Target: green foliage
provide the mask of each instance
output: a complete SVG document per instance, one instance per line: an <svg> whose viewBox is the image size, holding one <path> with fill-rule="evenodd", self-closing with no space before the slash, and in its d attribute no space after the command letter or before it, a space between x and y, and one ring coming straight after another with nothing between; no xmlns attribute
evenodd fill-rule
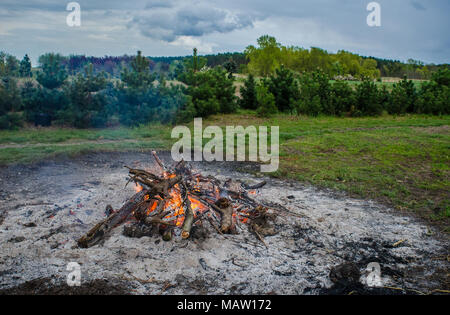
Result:
<svg viewBox="0 0 450 315"><path fill-rule="evenodd" d="M371 58L364 58L358 55L344 51L340 51L336 54L331 54L324 50L313 46L310 50L304 48L283 46L273 37L265 35L258 39L258 47L252 46L248 46L245 52L249 62L247 66L248 72L256 75L265 77L272 74L282 65L289 69L300 73L305 71L310 72L320 69L326 74L331 77L342 75L350 75L356 78L362 78L366 77L375 79L380 77L377 61Z"/></svg>
<svg viewBox="0 0 450 315"><path fill-rule="evenodd" d="M20 92L17 86L17 81L10 77L4 77L0 83L0 115L3 115L11 111L20 111L22 107L22 101L20 96Z"/></svg>
<svg viewBox="0 0 450 315"><path fill-rule="evenodd" d="M19 62L16 57L13 56L5 53L4 52L0 52L0 77L8 76L9 77L14 77L18 76L19 72Z"/></svg>
<svg viewBox="0 0 450 315"><path fill-rule="evenodd" d="M415 87L412 81L406 79L406 76L403 80L396 84L394 84L391 94L391 103L387 111L391 114L403 114L409 112L413 112L416 107L417 97L417 92Z"/></svg>
<svg viewBox="0 0 450 315"><path fill-rule="evenodd" d="M233 113L237 108L235 93L235 88L233 84L233 79L231 79L227 76L227 72L222 67L216 67L216 68L198 72L192 74L188 81L189 85L186 93L190 96L195 108L196 115L200 117L207 117L214 114L221 113Z"/></svg>
<svg viewBox="0 0 450 315"><path fill-rule="evenodd" d="M273 94L269 92L269 90L263 83L258 85L256 89L257 91L257 101L259 105L257 112L258 116L263 117L270 117L274 115L278 112L275 102L275 98Z"/></svg>
<svg viewBox="0 0 450 315"><path fill-rule="evenodd" d="M355 94L353 90L347 82L337 81L331 85L330 94L330 111L334 115L338 116L342 116L351 111L351 109L355 107Z"/></svg>
<svg viewBox="0 0 450 315"><path fill-rule="evenodd" d="M16 130L20 129L23 125L23 119L21 114L17 113L8 113L8 114L0 116L0 130Z"/></svg>
<svg viewBox="0 0 450 315"><path fill-rule="evenodd" d="M62 62L64 59L61 55L57 54L49 53L39 57L39 62L41 66L42 71L38 72L37 76L37 80L44 88L51 89L55 89L61 87L68 76L67 72L65 68L62 64Z"/></svg>
<svg viewBox="0 0 450 315"><path fill-rule="evenodd" d="M121 79L129 88L136 89L141 88L145 88L152 84L156 77L151 73L150 68L150 61L146 57L142 56L142 52L138 51L136 57L132 60L131 65L131 70L124 68L121 74Z"/></svg>
<svg viewBox="0 0 450 315"><path fill-rule="evenodd" d="M270 92L274 95L275 99L276 105L279 111L284 112L292 112L294 109L294 103L298 96L298 84L294 77L292 71L288 69L283 65L282 65L275 71L275 75L271 75L267 81L266 79L266 84Z"/></svg>
<svg viewBox="0 0 450 315"><path fill-rule="evenodd" d="M443 86L449 87L450 83L450 71L447 67L446 69L440 69L432 75L432 81L436 82L438 85Z"/></svg>
<svg viewBox="0 0 450 315"><path fill-rule="evenodd" d="M26 54L20 63L20 65L19 72L21 77L31 77L32 75L31 68L31 62L27 54Z"/></svg>
<svg viewBox="0 0 450 315"><path fill-rule="evenodd" d="M245 79L244 85L240 90L241 98L239 103L240 103L241 108L254 110L258 108L258 103L256 87L256 82L254 77L251 73L246 80Z"/></svg>
<svg viewBox="0 0 450 315"><path fill-rule="evenodd" d="M376 116L382 113L383 109L379 101L379 95L377 85L373 82L369 80L365 80L357 86L356 91L356 96L355 108L352 112L352 115L357 116L363 115L366 116Z"/></svg>
<svg viewBox="0 0 450 315"><path fill-rule="evenodd" d="M98 92L106 87L106 83L105 74L103 73L96 75L93 74L93 69L92 64L86 67L84 76L80 74L69 83L66 86L64 91L68 101L57 113L57 124L72 126L79 128L100 127L105 126L107 118L105 107L106 101L104 95Z"/></svg>

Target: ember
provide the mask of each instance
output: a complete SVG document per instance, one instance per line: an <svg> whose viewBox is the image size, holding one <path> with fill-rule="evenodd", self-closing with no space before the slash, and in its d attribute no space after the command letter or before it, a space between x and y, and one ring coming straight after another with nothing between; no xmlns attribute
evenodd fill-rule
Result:
<svg viewBox="0 0 450 315"><path fill-rule="evenodd" d="M263 182L251 187L229 180L222 184L219 180L211 176L206 177L193 171L184 161L179 162L173 169L167 168L158 157L155 152L151 152L162 171L162 175L157 175L144 170L129 168L129 179L127 183L134 182L136 186L136 194L118 211L107 210L110 215L91 229L87 234L78 240L78 245L84 249L96 245L113 229L123 223L131 221L133 226L125 226L124 235L139 237L152 234L156 231L160 233L165 241L170 241L175 234L187 240L191 235L192 226L203 226L206 222L220 234L238 234L237 227L242 224L247 225L250 231L265 245L263 236L272 234L273 229L269 222L275 220L275 214L267 214L270 208L249 197L249 193L255 195L257 189L261 188L267 183Z"/></svg>

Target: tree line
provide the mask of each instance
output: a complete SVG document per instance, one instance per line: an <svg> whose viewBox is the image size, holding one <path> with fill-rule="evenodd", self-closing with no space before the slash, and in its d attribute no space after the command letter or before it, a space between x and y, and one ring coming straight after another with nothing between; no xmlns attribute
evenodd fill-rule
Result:
<svg viewBox="0 0 450 315"><path fill-rule="evenodd" d="M448 67L437 67L430 75L430 80L417 88L412 81L405 78L390 89L373 81L381 72L376 67L376 60L341 52L332 56L333 63L326 52L313 49L306 51L282 47L273 37L263 36L258 41L259 47L248 46L244 61L238 54L222 54L216 59L198 55L195 48L193 56L171 60L166 71L155 71L155 65L168 61L163 57L155 62L138 52L136 56L115 59L109 57L93 63L94 59L69 59L58 54L49 53L39 57L39 69L32 69L30 60L27 55L20 61L10 55L0 53L0 129L18 129L26 123L41 126L59 125L80 128L103 127L120 125L131 126L153 122L168 123L187 123L195 117L207 117L214 114L235 112L239 108L255 110L262 116L269 116L279 112L295 115L325 115L348 116L380 115L384 112L392 114L417 113L440 115L449 113L449 94L448 87L450 72ZM121 61L121 67L117 79L97 66ZM248 73L238 99L236 95L235 74L239 72ZM361 84L348 83L344 75L336 81L335 73L348 73L360 74ZM310 66L297 56L304 56L314 66ZM83 65L83 70L74 70ZM345 69L340 72L335 69Z"/></svg>

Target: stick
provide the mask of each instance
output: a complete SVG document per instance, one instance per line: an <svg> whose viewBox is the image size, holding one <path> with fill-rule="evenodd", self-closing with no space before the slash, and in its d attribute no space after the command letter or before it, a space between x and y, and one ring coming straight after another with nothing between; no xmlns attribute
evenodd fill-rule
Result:
<svg viewBox="0 0 450 315"><path fill-rule="evenodd" d="M182 188L183 186L182 192L184 196L183 195L185 210L185 217L182 228L182 238L185 239L189 238L191 229L193 224L194 216L193 209L192 211L191 205L188 194L188 190L185 182L182 182Z"/></svg>
<svg viewBox="0 0 450 315"><path fill-rule="evenodd" d="M99 242L115 227L120 224L124 222L135 209L140 205L144 198L147 193L148 192L144 190L134 195L119 211L114 213L93 227L87 234L80 238L77 242L80 248L87 248L91 247L95 245Z"/></svg>

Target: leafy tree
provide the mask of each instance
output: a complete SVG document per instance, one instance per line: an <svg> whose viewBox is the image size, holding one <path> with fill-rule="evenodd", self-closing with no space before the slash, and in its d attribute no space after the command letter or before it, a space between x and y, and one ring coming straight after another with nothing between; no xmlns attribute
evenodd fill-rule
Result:
<svg viewBox="0 0 450 315"><path fill-rule="evenodd" d="M31 62L27 54L26 54L20 63L20 67L19 72L21 77L31 77L32 75L31 68Z"/></svg>
<svg viewBox="0 0 450 315"><path fill-rule="evenodd" d="M248 66L248 71L253 74L266 77L274 72L276 68L278 68L280 64L281 48L280 50L281 45L277 43L276 38L266 35L259 37L257 41L259 47L257 48L251 45L246 48L245 53L249 61Z"/></svg>
<svg viewBox="0 0 450 315"><path fill-rule="evenodd" d="M258 103L256 87L256 82L254 76L251 74L249 74L248 78L245 80L244 85L240 90L241 97L240 102L240 106L245 109L250 109L254 110L258 108Z"/></svg>

